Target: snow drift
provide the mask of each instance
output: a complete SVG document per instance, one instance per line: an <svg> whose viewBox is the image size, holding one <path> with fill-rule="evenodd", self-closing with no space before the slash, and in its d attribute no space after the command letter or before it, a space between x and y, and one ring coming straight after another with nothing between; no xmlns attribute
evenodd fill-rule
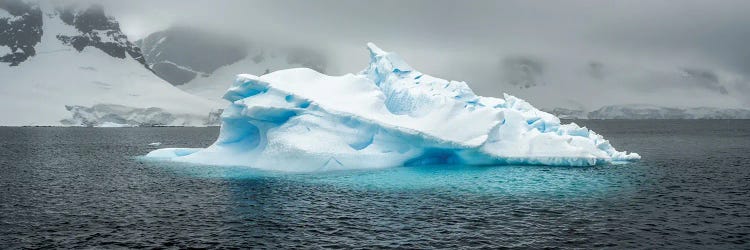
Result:
<svg viewBox="0 0 750 250"><path fill-rule="evenodd" d="M239 75L223 97L232 104L224 110L220 135L214 144L204 149L160 149L149 153L146 157L193 163L220 165L238 165L264 169L287 171L307 171L364 168L376 168L407 165L454 164L485 165L510 164L581 166L638 160L639 154L617 151L601 135L575 124L561 124L557 117L539 110L522 100L506 94L504 99L476 96L465 82L449 81L423 74L413 69L396 54L386 52L369 43L370 65L361 73L338 76L328 76L306 68L282 70L261 76Z"/></svg>

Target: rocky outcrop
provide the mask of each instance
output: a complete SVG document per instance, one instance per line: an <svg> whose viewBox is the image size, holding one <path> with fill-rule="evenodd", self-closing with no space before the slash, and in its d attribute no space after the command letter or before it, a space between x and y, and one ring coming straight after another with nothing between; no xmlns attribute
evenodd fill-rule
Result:
<svg viewBox="0 0 750 250"><path fill-rule="evenodd" d="M97 5L92 5L87 8L81 10L69 7L59 8L57 11L61 19L64 23L75 27L81 33L78 35L57 35L57 38L62 42L73 47L80 52L87 47L94 47L104 52L113 57L125 59L127 55L149 68L139 48L134 44L129 41L126 35L122 33L118 22L113 18L107 16L101 6Z"/></svg>
<svg viewBox="0 0 750 250"><path fill-rule="evenodd" d="M41 38L43 34L43 16L39 6L32 4L26 3L20 0L4 0L0 2L0 9L6 11L9 15L4 17L0 15L0 47L5 46L9 47L10 53L4 54L0 53L0 62L9 64L9 66L17 66L36 54L35 46L41 42Z"/></svg>

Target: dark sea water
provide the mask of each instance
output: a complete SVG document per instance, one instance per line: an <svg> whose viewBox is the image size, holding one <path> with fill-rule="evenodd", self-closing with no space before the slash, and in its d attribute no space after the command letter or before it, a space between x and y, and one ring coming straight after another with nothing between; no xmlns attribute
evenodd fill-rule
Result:
<svg viewBox="0 0 750 250"><path fill-rule="evenodd" d="M423 167L403 167L381 170L294 174L264 172L248 169L174 164L148 161L138 157L156 148L148 143L162 141L161 147L201 147L209 145L218 134L218 128L0 128L0 248L184 248L188 247L295 248L581 248L637 248L750 249L750 121L722 120L718 121L577 121L607 137L618 149L639 152L644 160L633 164L590 167L501 166L483 167L457 166Z"/></svg>

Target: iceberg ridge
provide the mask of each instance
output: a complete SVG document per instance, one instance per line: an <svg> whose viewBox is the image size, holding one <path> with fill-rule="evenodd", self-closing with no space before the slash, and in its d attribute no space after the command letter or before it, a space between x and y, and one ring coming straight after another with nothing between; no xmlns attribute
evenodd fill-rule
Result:
<svg viewBox="0 0 750 250"><path fill-rule="evenodd" d="M503 99L478 96L463 82L442 80L416 71L396 54L384 51L369 42L370 65L360 73L337 76L328 76L306 68L287 69L260 76L240 74L223 97L232 103L223 111L220 135L214 144L204 149L159 149L149 153L146 157L213 165L234 165L281 171L308 171L441 164L496 165L504 164L584 166L641 159L638 154L617 151L601 135L575 124L561 124L557 117L537 109L521 99L505 94Z"/></svg>

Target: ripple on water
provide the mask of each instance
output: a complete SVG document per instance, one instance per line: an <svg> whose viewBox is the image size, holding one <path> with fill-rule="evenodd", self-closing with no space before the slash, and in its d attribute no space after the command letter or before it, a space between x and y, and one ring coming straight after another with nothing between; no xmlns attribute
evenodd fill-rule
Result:
<svg viewBox="0 0 750 250"><path fill-rule="evenodd" d="M512 166L478 166L456 165L422 166L397 167L382 169L297 173L273 172L244 167L211 166L171 162L163 162L141 159L150 165L168 169L177 173L198 178L217 178L238 180L247 179L270 178L286 181L296 182L307 185L328 185L344 189L407 192L420 191L441 192L449 194L463 194L470 193L488 195L531 195L554 196L589 196L597 194L625 191L632 183L613 172L625 171L632 172L640 165L632 164L610 165L590 167Z"/></svg>
<svg viewBox="0 0 750 250"><path fill-rule="evenodd" d="M750 215L750 121L576 121L606 135L618 148L640 153L645 159L636 164L575 168L532 166L444 166L402 167L374 170L288 174L247 169L147 162L132 157L145 154L154 148L148 144L158 140L165 147L204 147L210 145L219 133L217 128L136 128L114 129L66 128L0 128L0 248L190 248L411 248L508 247L531 248L748 248Z"/></svg>

